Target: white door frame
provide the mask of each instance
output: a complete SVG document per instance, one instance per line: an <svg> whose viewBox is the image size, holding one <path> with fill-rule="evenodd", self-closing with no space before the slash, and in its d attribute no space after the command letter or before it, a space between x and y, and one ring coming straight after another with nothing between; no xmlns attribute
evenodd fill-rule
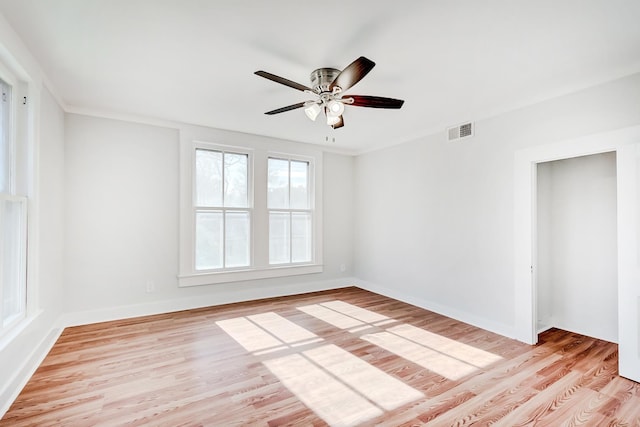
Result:
<svg viewBox="0 0 640 427"><path fill-rule="evenodd" d="M640 125L521 150L515 153L514 170L514 185L515 287L515 325L516 339L534 345L537 341L537 320L535 267L536 263L536 233L537 163L607 152L616 152L617 173L618 267L620 374L639 381L640 375L638 364L640 344L638 321L634 325L627 321L640 311L640 298L626 298L640 283L639 271L640 257L640 198L639 194L640 158Z"/></svg>

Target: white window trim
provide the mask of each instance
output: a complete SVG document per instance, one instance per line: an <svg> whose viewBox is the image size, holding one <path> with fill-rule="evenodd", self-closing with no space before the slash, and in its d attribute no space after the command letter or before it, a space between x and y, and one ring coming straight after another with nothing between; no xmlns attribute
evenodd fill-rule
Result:
<svg viewBox="0 0 640 427"><path fill-rule="evenodd" d="M320 273L323 271L322 250L322 152L310 146L286 143L262 137L228 133L232 143L222 144L214 141L222 139L220 136L194 135L200 133L189 129L181 129L180 145L180 242L178 286L185 287L216 284ZM250 203L252 212L251 223L251 267L200 272L195 270L195 228L193 211L194 169L195 148L202 148L249 154L250 175ZM268 212L266 200L267 188L267 158L272 157L282 157L297 160L310 161L310 180L313 184L313 193L311 199L314 220L313 227L313 258L310 263L268 265ZM233 144L238 139L242 139L241 144ZM217 133L210 129L208 133Z"/></svg>
<svg viewBox="0 0 640 427"><path fill-rule="evenodd" d="M35 84L7 52L0 52L0 78L11 86L10 137L10 155L13 159L10 172L10 190L2 196L3 200L19 202L23 205L22 213L24 250L20 255L21 273L24 286L22 290L25 299L22 313L3 328L0 323L0 349L7 345L41 311L38 307L38 243L36 190L37 172L37 152L34 139L40 93Z"/></svg>

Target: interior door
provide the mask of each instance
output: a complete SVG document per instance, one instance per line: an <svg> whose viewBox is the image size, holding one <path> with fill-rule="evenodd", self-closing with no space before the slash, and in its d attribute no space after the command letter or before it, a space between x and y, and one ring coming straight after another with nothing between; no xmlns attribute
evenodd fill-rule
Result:
<svg viewBox="0 0 640 427"><path fill-rule="evenodd" d="M617 152L618 200L618 273L619 323L618 327L619 349L619 371L620 375L640 383L640 143L620 147Z"/></svg>

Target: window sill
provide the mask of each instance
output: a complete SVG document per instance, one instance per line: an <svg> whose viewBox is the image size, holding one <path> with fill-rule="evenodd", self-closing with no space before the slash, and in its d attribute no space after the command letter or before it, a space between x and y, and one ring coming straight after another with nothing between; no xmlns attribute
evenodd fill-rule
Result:
<svg viewBox="0 0 640 427"><path fill-rule="evenodd" d="M9 328L0 338L0 352L4 350L7 346L29 326L42 312L42 310L38 310L34 315L22 317L22 319L16 322L14 326Z"/></svg>
<svg viewBox="0 0 640 427"><path fill-rule="evenodd" d="M243 270L235 271L198 273L194 274L178 275L178 287L186 287L226 283L233 282L244 281L300 275L322 273L323 271L323 265L319 264L304 264L306 265L275 267L260 269Z"/></svg>

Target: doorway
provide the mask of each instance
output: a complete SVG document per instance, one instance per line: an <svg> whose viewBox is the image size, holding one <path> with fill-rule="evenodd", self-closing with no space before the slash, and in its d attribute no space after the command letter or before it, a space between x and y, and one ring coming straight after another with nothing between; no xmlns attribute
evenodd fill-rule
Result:
<svg viewBox="0 0 640 427"><path fill-rule="evenodd" d="M640 125L585 136L570 140L535 146L516 151L514 162L514 271L514 338L533 345L538 342L536 295L536 241L537 164L556 160L609 152L615 152L616 157L617 229L617 273L618 315L619 375L640 382L640 286L640 180Z"/></svg>
<svg viewBox="0 0 640 427"><path fill-rule="evenodd" d="M534 269L536 316L537 333L555 327L612 342L618 343L617 238L616 152L607 152L590 155L538 163L536 189L536 248Z"/></svg>

